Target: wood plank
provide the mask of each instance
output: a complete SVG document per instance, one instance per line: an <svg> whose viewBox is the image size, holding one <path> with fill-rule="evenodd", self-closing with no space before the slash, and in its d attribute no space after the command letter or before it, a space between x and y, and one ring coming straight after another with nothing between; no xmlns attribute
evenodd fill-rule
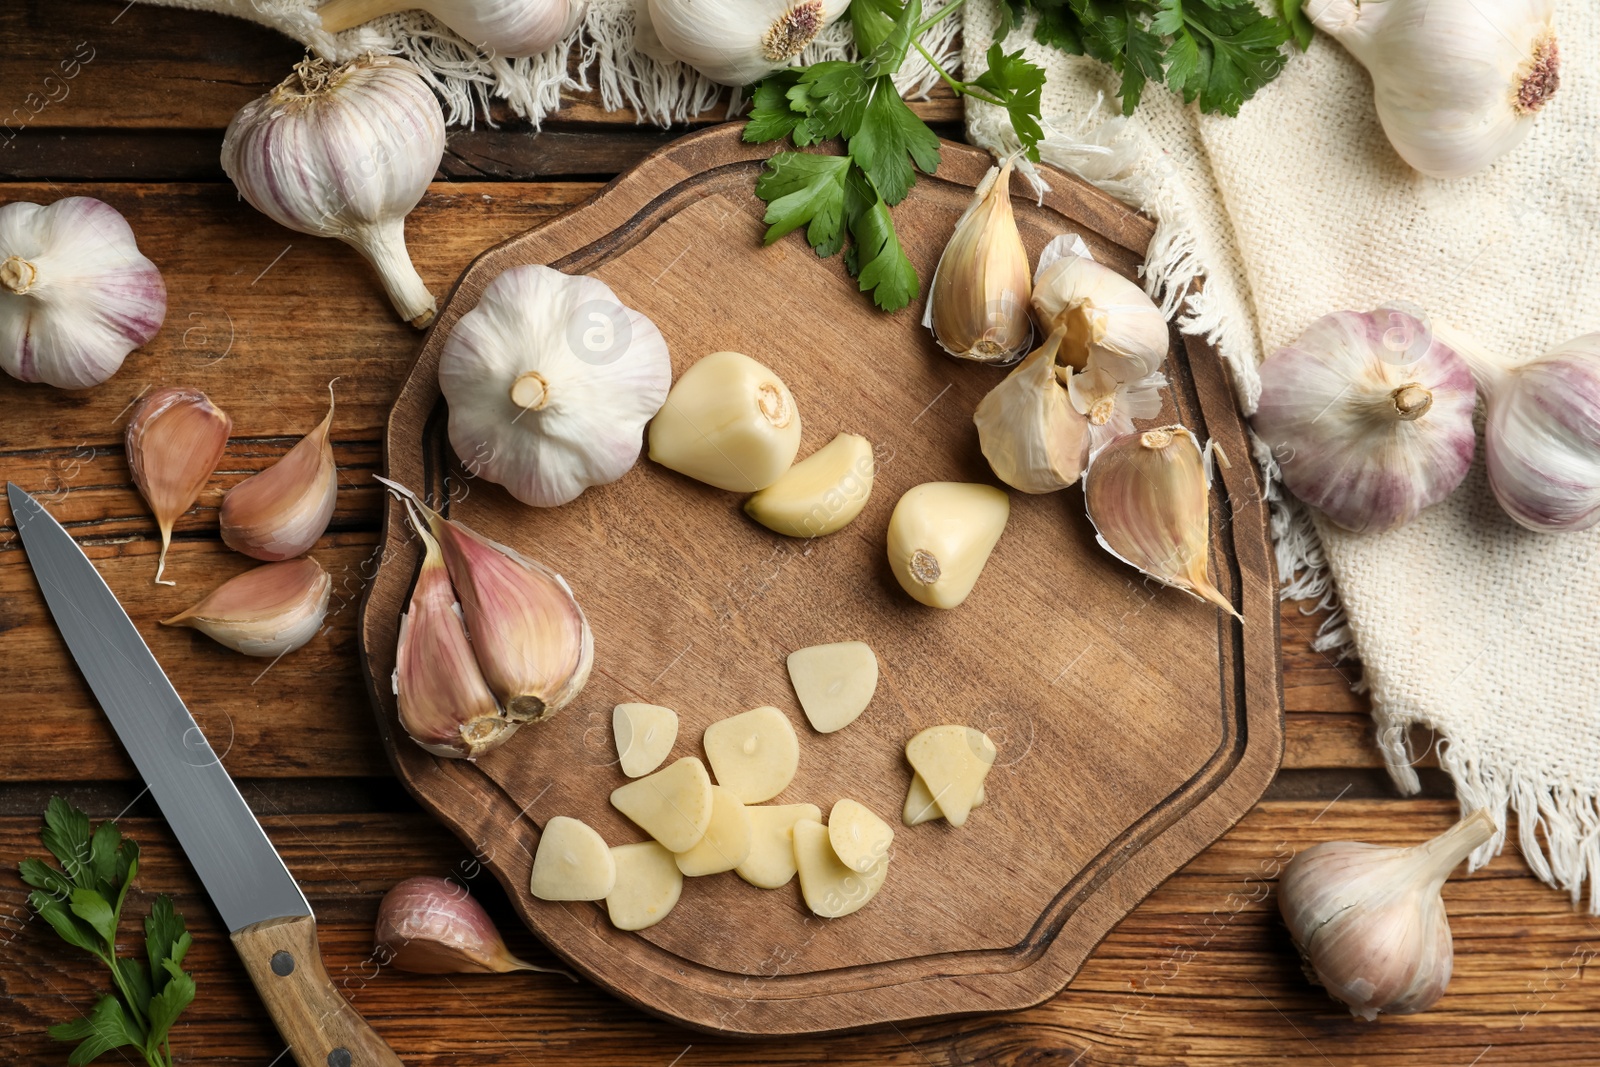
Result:
<svg viewBox="0 0 1600 1067"><path fill-rule="evenodd" d="M822 1063L884 1067L1063 1064L1258 1065L1298 1062L1464 1067L1471 1063L1591 1063L1600 1031L1600 986L1591 965L1600 947L1594 921L1531 877L1515 852L1447 885L1445 895L1456 945L1455 975L1447 996L1430 1013L1369 1024L1352 1018L1304 979L1276 912L1274 876L1290 854L1320 840L1357 839L1383 844L1411 844L1448 826L1455 810L1452 801L1347 801L1266 802L1168 881L1111 932L1067 991L1040 1006L1016 1013L874 1030L841 1038L794 1041L734 1041L690 1033L626 1007L590 985L548 975L417 976L377 966L371 957L371 926L379 897L395 881L416 873L458 876L486 901L514 951L539 964L553 960L515 920L471 853L422 815L265 817L263 822L318 911L325 960L333 977L410 1067L455 1067L461 1063L663 1064L783 1066ZM160 821L128 818L122 826L143 846L139 890L130 896L124 946L135 946L135 923L157 891L172 893L196 938L189 958L201 992L173 1035L177 1058L222 1065L265 1064L282 1050L222 929ZM102 970L28 915L13 864L24 855L40 855L36 818L0 818L0 913L7 956L0 1022L11 1062L60 1063L65 1053L42 1030L87 1008L106 986Z"/></svg>

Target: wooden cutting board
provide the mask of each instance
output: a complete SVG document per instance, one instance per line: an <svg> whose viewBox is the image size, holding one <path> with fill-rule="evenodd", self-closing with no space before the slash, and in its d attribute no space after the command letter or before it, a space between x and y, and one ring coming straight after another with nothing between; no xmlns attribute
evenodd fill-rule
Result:
<svg viewBox="0 0 1600 1067"><path fill-rule="evenodd" d="M970 600L954 611L927 609L904 596L885 564L887 518L902 492L929 480L991 481L970 414L1004 372L944 357L920 325L921 301L895 316L873 310L836 259L818 259L796 233L766 249L753 182L770 147L744 145L734 125L680 139L566 215L482 254L446 302L394 407L386 437L388 473L479 531L552 565L570 581L595 631L596 670L576 702L475 763L431 757L399 732L390 685L397 628L420 557L400 510L389 505L382 559L362 612L362 651L383 738L400 779L501 880L523 921L579 972L636 1005L708 1032L794 1035L1029 1006L1060 991L1103 935L1145 895L1233 824L1265 790L1280 762L1283 732L1276 587L1260 490L1223 366L1211 348L1174 333L1164 422L1182 422L1234 458L1214 493L1212 573L1246 618L1242 626L1209 606L1147 580L1096 546L1078 487L1043 497L1012 493L1011 521ZM792 388L804 420L803 457L844 431L867 435L879 456L876 484L866 511L841 533L808 543L773 534L744 517L739 499L641 460L625 477L557 510L528 509L494 485L466 478L448 443L435 369L449 331L502 269L527 262L598 276L662 329L677 374L714 349L742 350L774 369ZM800 773L776 802L860 800L897 827L883 892L859 913L833 921L809 916L796 886L759 891L731 873L689 880L668 918L639 934L614 931L599 904L538 902L526 889L541 826L555 814L582 817L614 845L644 839L606 800L619 784L609 715L624 700L665 704L680 712L676 757L697 754L708 723L765 703L790 714L802 739ZM907 829L898 818L910 777L902 746L918 730L947 721L983 728L1000 748L984 804L960 830L938 821ZM1099 259L1135 277L1152 225L1084 184L1055 172L1041 206L1016 187L1016 216L1031 257L1062 231L1079 232ZM881 660L881 684L866 714L843 732L819 736L806 725L785 675L785 655L806 644L864 639ZM942 165L894 210L898 233L924 280L990 161L979 150L945 142Z"/></svg>

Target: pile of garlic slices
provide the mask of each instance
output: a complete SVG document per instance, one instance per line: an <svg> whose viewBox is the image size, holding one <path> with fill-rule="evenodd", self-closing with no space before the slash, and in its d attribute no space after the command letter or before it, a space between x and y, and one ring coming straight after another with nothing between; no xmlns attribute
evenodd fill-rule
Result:
<svg viewBox="0 0 1600 1067"><path fill-rule="evenodd" d="M853 798L837 798L825 819L814 803L769 804L792 784L800 762L800 740L789 718L776 707L763 706L711 723L701 737L705 759L687 755L664 766L678 738L679 720L673 709L651 704L621 704L613 710L613 730L620 770L631 780L612 791L610 803L651 839L612 847L585 821L564 814L547 820L532 863L531 895L548 901L604 901L611 922L620 930L641 930L662 920L679 903L684 879L731 872L760 889L779 889L798 877L802 899L813 915L839 919L861 909L875 897L887 879L895 833L884 819ZM979 731L955 724L927 728L907 742L906 755L913 771L902 818L908 828L941 817L954 826L964 825L972 808L983 802L983 781L997 754L994 745ZM808 720L818 733L834 733L856 720L871 702L879 675L876 656L864 642L842 642L797 650L788 657L789 676Z"/></svg>

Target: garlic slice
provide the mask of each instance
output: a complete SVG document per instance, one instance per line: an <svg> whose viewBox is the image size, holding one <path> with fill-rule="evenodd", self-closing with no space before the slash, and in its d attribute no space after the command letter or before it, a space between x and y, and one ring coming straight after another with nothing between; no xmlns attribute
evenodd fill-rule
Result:
<svg viewBox="0 0 1600 1067"><path fill-rule="evenodd" d="M618 704L613 710L612 727L621 771L630 778L637 778L650 773L660 767L670 753L678 733L678 716L671 708L642 703Z"/></svg>
<svg viewBox="0 0 1600 1067"><path fill-rule="evenodd" d="M943 818L943 813L920 774L913 772L912 779L903 809L902 821L908 827ZM985 787L981 783L971 805L971 809L976 809L986 801Z"/></svg>
<svg viewBox="0 0 1600 1067"><path fill-rule="evenodd" d="M222 541L234 550L266 562L290 559L311 549L326 529L334 513L338 481L330 434L334 407L330 382L330 409L322 422L272 466L235 485L224 497L219 518Z"/></svg>
<svg viewBox="0 0 1600 1067"><path fill-rule="evenodd" d="M1053 492L1075 483L1081 475L1089 452L1091 426L1083 413L1073 405L1069 389L1061 384L1056 360L1065 333L1058 329L981 400L972 419L978 430L980 446L995 475L1012 487L1033 494Z"/></svg>
<svg viewBox="0 0 1600 1067"><path fill-rule="evenodd" d="M1079 236L1065 233L1052 240L1041 253L1033 284L1032 306L1042 328L1048 333L1062 328L1066 334L1059 361L1079 371L1087 367L1091 354L1120 381L1133 382L1155 373L1161 367L1170 344L1168 326L1160 310L1140 286L1095 260Z"/></svg>
<svg viewBox="0 0 1600 1067"><path fill-rule="evenodd" d="M222 457L232 425L231 419L198 390L170 386L147 394L137 405L125 431L125 450L133 482L145 499L157 521L162 540L155 580L156 584L176 585L161 578L175 520L193 505Z"/></svg>
<svg viewBox="0 0 1600 1067"><path fill-rule="evenodd" d="M878 680L879 668L877 658L869 646L862 642L854 641L813 646L790 653L786 662L789 675L803 710L812 727L821 733L835 732L855 721L864 711L874 695Z"/></svg>
<svg viewBox="0 0 1600 1067"><path fill-rule="evenodd" d="M887 823L859 802L846 798L837 801L830 812L827 825L830 844L841 863L859 873L865 874L870 872L887 857L894 837L894 831Z"/></svg>
<svg viewBox="0 0 1600 1067"><path fill-rule="evenodd" d="M1013 160L1009 157L1001 165L989 168L943 250L932 280L923 321L944 351L958 358L993 364L1010 364L1026 352L1034 334L1028 308L1031 291L1028 256L1015 222L1009 194Z"/></svg>
<svg viewBox="0 0 1600 1067"><path fill-rule="evenodd" d="M737 874L748 883L763 889L777 889L787 884L796 874L796 865L793 830L796 823L803 819L820 822L822 813L816 805L803 803L790 805L748 806L745 810L752 827L751 849L746 859L735 868Z"/></svg>
<svg viewBox="0 0 1600 1067"><path fill-rule="evenodd" d="M316 560L302 559L261 565L223 583L194 606L177 615L160 621L163 625L188 627L202 632L224 646L247 655L274 658L304 646L322 627L331 594L331 579Z"/></svg>
<svg viewBox="0 0 1600 1067"><path fill-rule="evenodd" d="M744 805L732 791L722 786L712 785L711 818L700 841L689 849L676 854L674 859L684 876L704 876L732 870L747 859L752 847L752 824Z"/></svg>
<svg viewBox="0 0 1600 1067"><path fill-rule="evenodd" d="M771 485L750 497L743 506L748 516L777 533L804 538L825 536L838 531L855 519L865 507L873 486L875 466L871 443L865 438L854 434L839 434L828 444L789 469Z"/></svg>
<svg viewBox="0 0 1600 1067"><path fill-rule="evenodd" d="M744 354L724 351L705 356L681 375L648 429L649 458L662 465L717 488L740 492L756 492L774 484L792 466L801 440L801 419L791 392L776 374Z"/></svg>
<svg viewBox="0 0 1600 1067"><path fill-rule="evenodd" d="M875 897L885 882L890 858L885 854L867 873L859 872L845 865L834 852L827 828L814 820L802 819L794 823L793 834L797 869L803 898L809 910L823 918L840 918L859 910Z"/></svg>
<svg viewBox="0 0 1600 1067"><path fill-rule="evenodd" d="M704 766L698 758L686 757L657 772L619 787L610 794L610 802L619 811L671 852L684 852L694 847L705 836L712 814L712 784Z"/></svg>
<svg viewBox="0 0 1600 1067"><path fill-rule="evenodd" d="M949 609L960 605L972 591L1009 518L1009 500L1003 491L984 484L937 482L918 485L902 496L890 518L888 530L888 554L891 568L904 591L927 606Z"/></svg>
<svg viewBox="0 0 1600 1067"><path fill-rule="evenodd" d="M924 729L906 744L907 759L948 823L958 827L964 825L987 775L997 756L996 747L982 731L958 725L942 725Z"/></svg>
<svg viewBox="0 0 1600 1067"><path fill-rule="evenodd" d="M718 782L747 804L761 803L781 793L793 779L798 767L799 751L798 738L788 717L775 707L763 706L713 723L704 731L703 744L712 770Z"/></svg>
<svg viewBox="0 0 1600 1067"><path fill-rule="evenodd" d="M550 819L542 830L533 861L529 890L535 898L550 901L585 901L602 900L612 893L617 880L617 869L612 851L598 832L580 820L565 816L555 816Z"/></svg>
<svg viewBox="0 0 1600 1067"><path fill-rule="evenodd" d="M614 846L611 851L616 870L615 885L605 899L609 919L618 930L633 931L647 928L662 920L675 906L681 895L683 880L672 853L656 841Z"/></svg>

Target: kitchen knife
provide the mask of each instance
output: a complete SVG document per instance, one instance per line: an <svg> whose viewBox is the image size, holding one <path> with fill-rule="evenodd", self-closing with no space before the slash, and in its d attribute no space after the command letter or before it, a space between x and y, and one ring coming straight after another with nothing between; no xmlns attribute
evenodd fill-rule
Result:
<svg viewBox="0 0 1600 1067"><path fill-rule="evenodd" d="M29 494L8 482L8 497L16 526L45 599L71 653L229 929L230 936L269 1013L301 1067L400 1067L400 1059L336 990L324 968L310 906L204 736L124 610L77 543Z"/></svg>

